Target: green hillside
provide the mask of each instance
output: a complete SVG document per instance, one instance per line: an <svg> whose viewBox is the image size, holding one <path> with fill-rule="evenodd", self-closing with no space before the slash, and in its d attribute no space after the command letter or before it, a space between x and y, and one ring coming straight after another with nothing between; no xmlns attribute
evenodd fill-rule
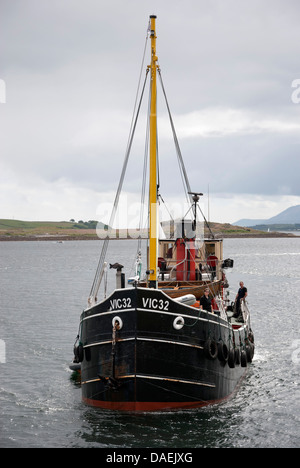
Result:
<svg viewBox="0 0 300 468"><path fill-rule="evenodd" d="M16 240L40 238L54 238L52 237L73 239L81 237L90 238L96 237L96 228L104 229L104 224L94 220L85 221L81 220L77 222L73 220L69 221L61 221L57 222L45 221L26 221L7 219L0 219L0 239L2 240L9 239Z"/></svg>
<svg viewBox="0 0 300 468"><path fill-rule="evenodd" d="M102 236L104 235L107 228L103 223L93 220L85 221L81 220L75 223L75 220L55 222L39 221L26 221L6 219L0 219L0 240L51 240L55 239L60 240L79 240L98 239L96 228L102 230ZM287 234L280 234L277 232L271 232L269 233L251 228L240 227L231 225L227 223L223 224L217 223L210 223L211 232L217 237L262 237L287 236ZM134 237L130 231L121 229L115 237L126 238L127 234L129 238L136 237L136 230ZM210 234L207 228L205 228L205 236L208 238Z"/></svg>
<svg viewBox="0 0 300 468"><path fill-rule="evenodd" d="M33 230L40 229L45 230L49 229L50 231L54 229L56 230L61 229L94 229L98 226L98 221L93 220L85 221L81 220L77 222L73 221L62 221L58 222L42 221L41 222L35 221L25 221L6 219L0 219L0 230L6 230L10 229L15 230ZM99 222L99 226L97 227L104 227L103 223Z"/></svg>
<svg viewBox="0 0 300 468"><path fill-rule="evenodd" d="M50 230L54 228L57 229L69 229L73 228L76 223L61 221L63 222L45 222L25 221L6 219L0 219L0 230L17 229L23 229L27 230L43 228L49 228Z"/></svg>

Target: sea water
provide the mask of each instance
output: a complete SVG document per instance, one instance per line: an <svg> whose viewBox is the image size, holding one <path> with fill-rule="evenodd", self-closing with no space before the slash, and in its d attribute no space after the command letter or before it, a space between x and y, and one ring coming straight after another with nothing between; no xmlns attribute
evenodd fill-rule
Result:
<svg viewBox="0 0 300 468"><path fill-rule="evenodd" d="M241 385L231 398L220 404L198 409L170 412L140 413L120 413L91 408L82 404L80 385L73 380L69 365L73 356L73 346L78 330L80 313L85 308L97 265L102 241L71 241L60 244L51 241L35 242L0 242L0 296L1 300L0 329L0 447L77 447L130 448L233 447L300 447L299 423L300 401L299 389L300 353L299 319L300 315L300 238L290 238L250 239L224 239L224 258L234 259L234 269L226 271L233 299L241 279L248 289L248 300L256 346L255 357ZM110 242L107 261L111 263L118 262L125 266L126 276L134 275L134 265L137 246L135 242L122 240ZM114 288L114 271L110 270L107 288Z"/></svg>

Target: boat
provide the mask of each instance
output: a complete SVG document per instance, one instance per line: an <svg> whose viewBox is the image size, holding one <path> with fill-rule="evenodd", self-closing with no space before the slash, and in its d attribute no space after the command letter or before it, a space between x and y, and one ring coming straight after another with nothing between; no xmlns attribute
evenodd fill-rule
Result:
<svg viewBox="0 0 300 468"><path fill-rule="evenodd" d="M253 358L254 352L254 337L250 322L250 314L247 302L241 301L238 318L234 302L229 300L226 270L233 267L233 259L223 259L223 240L213 235L198 202L203 194L191 190L167 100L166 101L179 162L189 204L188 216L173 220L161 238L157 234L163 223L158 220L158 204L160 196L158 189L157 144L157 75L161 81L163 93L166 98L156 51L156 15L151 15L147 35L151 43L150 51L151 61L146 70L146 78L150 75L149 154L149 217L147 263L144 276L142 270L141 251L137 252L135 275L126 281L123 265L117 262L110 265L106 258L110 231L106 233L95 277L88 300L88 304L81 314L78 334L74 348L74 364L78 364L81 372L82 401L90 406L119 411L156 411L200 407L221 401L233 394ZM109 293L104 289L103 297L99 297L99 289L109 269L116 272L116 288ZM127 151L109 226L113 223L128 159ZM205 290L208 298L207 306L202 302Z"/></svg>

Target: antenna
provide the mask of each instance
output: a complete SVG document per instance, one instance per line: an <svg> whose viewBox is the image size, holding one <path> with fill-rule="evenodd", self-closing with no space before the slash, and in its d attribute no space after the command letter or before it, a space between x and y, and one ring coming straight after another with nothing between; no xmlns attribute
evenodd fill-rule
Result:
<svg viewBox="0 0 300 468"><path fill-rule="evenodd" d="M193 200L196 204L199 200L201 195L202 197L203 195L203 193L195 192L188 192L188 194L193 195Z"/></svg>
<svg viewBox="0 0 300 468"><path fill-rule="evenodd" d="M208 185L208 222L210 222L210 196L209 187L209 183Z"/></svg>
<svg viewBox="0 0 300 468"><path fill-rule="evenodd" d="M192 197L195 204L195 222L196 220L196 209L197 203L199 200L200 196L203 196L203 193L195 192L189 192L187 193L191 195L194 197ZM212 232L208 222L203 213L199 205L198 206L198 207L208 228L212 238L214 238L214 236Z"/></svg>

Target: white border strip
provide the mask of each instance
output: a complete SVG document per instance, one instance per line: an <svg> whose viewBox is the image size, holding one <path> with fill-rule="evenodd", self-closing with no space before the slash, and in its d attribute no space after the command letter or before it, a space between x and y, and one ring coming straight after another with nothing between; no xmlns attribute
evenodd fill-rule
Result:
<svg viewBox="0 0 300 468"><path fill-rule="evenodd" d="M183 346L196 348L200 349L204 349L202 346L191 344L174 341L158 339L147 338L139 337L135 338L133 337L131 338L120 339L116 342L118 343L128 341L134 341L135 339L138 341L144 341L157 342L162 343L179 345ZM106 341L89 344L84 346L84 349L96 346L98 346L112 343L112 340L108 341Z"/></svg>
<svg viewBox="0 0 300 468"><path fill-rule="evenodd" d="M154 376L142 375L137 374L137 375L131 374L133 375L127 375L118 377L118 379L128 379L137 378L153 380L168 381L166 382L181 383L195 385L208 387L212 388L216 388L216 386L217 385L200 382L184 380L179 379L175 379L164 377L158 377ZM89 381L82 382L82 385L101 381L101 379L97 378L98 379L87 380Z"/></svg>
<svg viewBox="0 0 300 468"><path fill-rule="evenodd" d="M166 315L170 315L174 317L180 316L188 319L206 322L213 324L219 325L227 329L231 328L229 324L227 325L214 321L216 320L211 320L199 317L183 314L181 314L177 312L169 312L160 310L156 310L143 308L132 308L128 309L118 309L111 311L103 312L83 318L82 322L89 319L107 315L118 314L126 312L129 312L137 310L138 312L142 312L144 311L150 313L162 314ZM213 319L214 315L215 314L210 314Z"/></svg>

